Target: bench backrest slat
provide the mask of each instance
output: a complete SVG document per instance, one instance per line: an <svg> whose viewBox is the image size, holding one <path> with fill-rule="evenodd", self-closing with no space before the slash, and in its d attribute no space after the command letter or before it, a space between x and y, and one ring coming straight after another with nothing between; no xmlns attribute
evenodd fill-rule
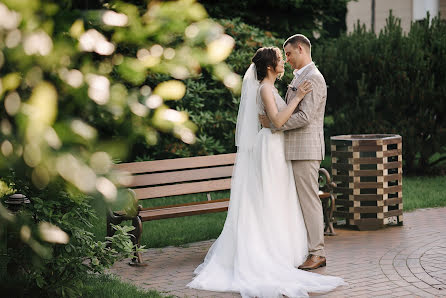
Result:
<svg viewBox="0 0 446 298"><path fill-rule="evenodd" d="M210 156L205 156L186 158L182 158L167 160L150 161L119 164L115 166L118 170L127 171L132 175L132 180L128 186L133 189L136 193L138 200L149 199L197 193L225 190L229 190L233 167L236 157L236 153Z"/></svg>
<svg viewBox="0 0 446 298"><path fill-rule="evenodd" d="M230 189L231 183L231 179L222 179L189 183L184 183L171 185L159 186L143 188L138 188L134 189L136 196L138 200L144 199L148 199L179 195L188 194L207 192L215 191L226 190Z"/></svg>
<svg viewBox="0 0 446 298"><path fill-rule="evenodd" d="M167 160L149 161L117 164L116 168L123 171L126 171L132 174L147 173L159 172L166 171L199 168L216 166L229 165L234 164L236 155L234 152L230 154L225 154L209 156L205 156L186 158L180 158Z"/></svg>
<svg viewBox="0 0 446 298"><path fill-rule="evenodd" d="M221 178L228 178L232 176L233 166L214 167L212 168L207 168L188 170L160 173L137 175L133 176L132 183L127 186L131 187L152 186L165 184L186 182L191 181L203 180Z"/></svg>

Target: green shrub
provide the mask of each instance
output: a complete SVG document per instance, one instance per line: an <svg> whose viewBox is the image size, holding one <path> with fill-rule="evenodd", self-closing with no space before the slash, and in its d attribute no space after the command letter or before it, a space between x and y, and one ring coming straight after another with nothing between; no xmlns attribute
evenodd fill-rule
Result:
<svg viewBox="0 0 446 298"><path fill-rule="evenodd" d="M135 147L130 159L147 160L206 155L236 152L235 142L234 144L235 127L240 97L227 89L222 82L215 81L211 73L204 69L199 77L190 78L186 80L187 91L183 100L169 103L170 108L187 111L190 116L191 121L197 125L197 142L192 145L187 145L176 140L172 137L164 134L157 145L149 148L142 144ZM250 64L251 59L257 49L263 46L273 46L282 47L283 40L274 37L269 33L244 23L238 19L232 20L217 20L224 28L226 33L233 37L235 41L235 47L226 60L234 72L242 76ZM285 76L277 83L279 90L285 90L292 77L292 72L287 64ZM147 82L154 84L164 78L159 76L149 77Z"/></svg>
<svg viewBox="0 0 446 298"><path fill-rule="evenodd" d="M135 228L127 226L116 226L116 232L114 236L99 240L94 235L94 225L99 218L103 221L103 217L92 205L93 199L84 195L65 192L64 184L52 184L44 190L26 187L26 181L22 181L19 177L8 177L7 181L16 188L25 189L31 203L26 205L15 217L14 222L7 222L5 227L8 232L6 236L8 263L8 274L1 279L0 287L18 296L80 296L82 285L82 277L89 273L102 273L116 261L132 256L134 247L128 233Z"/></svg>
<svg viewBox="0 0 446 298"><path fill-rule="evenodd" d="M407 35L402 32L399 20L390 15L385 28L377 35L367 31L362 26L357 26L352 34L336 39L314 48L314 58L325 77L328 87L328 94L326 114L331 115L334 119L328 127L327 140L330 135L347 134L380 133L400 134L403 138L403 152L404 168L406 173L425 173L433 170L432 166L440 163L446 152L446 139L443 131L446 126L446 23L436 18L430 21L426 20L412 24L410 31Z"/></svg>
<svg viewBox="0 0 446 298"><path fill-rule="evenodd" d="M115 237L105 240L115 245L108 249L105 241L98 241L89 230L95 219L91 206L100 203L134 206L125 188L125 174L116 171L112 161L125 159L135 144L156 145L160 133L174 135L186 143L194 143L196 129L187 114L170 109L165 102L182 99L187 89L182 80L199 74L203 68L220 80L230 79L225 85L236 92L240 84L240 78L230 71L224 61L233 48L233 40L225 35L220 25L209 19L205 10L198 2L186 0L159 2L151 1L149 6L140 7L121 1L96 1L92 7L103 9L87 11L71 10L70 5L76 1L32 0L2 0L0 9L7 22L0 22L0 103L6 108L0 109L0 176L15 190L26 195L32 202L27 211L15 215L8 212L2 202L0 206L0 239L8 238L8 245L13 248L7 251L9 269L16 268L8 280L1 278L1 286L18 289L39 296L79 296L76 285L85 272L100 272L119 257L127 256L132 247L127 228L119 228ZM160 78L155 84L144 85L147 76ZM2 250L0 263L5 258ZM0 250L5 249L2 240Z"/></svg>
<svg viewBox="0 0 446 298"><path fill-rule="evenodd" d="M347 4L350 0L325 1L321 0L269 0L265 1L247 0L242 1L232 0L225 1L213 0L200 0L212 17L223 19L230 17L233 18L240 18L243 22L264 30L271 32L275 36L281 38L285 38L297 33L301 33L313 38L313 34L322 38L331 37L336 37L346 30L345 18L347 10Z"/></svg>
<svg viewBox="0 0 446 298"><path fill-rule="evenodd" d="M403 34L398 20L391 16L386 27L378 36L358 26L352 34L318 44L313 47L313 59L326 79L328 90L325 123L326 150L330 152L330 136L342 134L369 133L395 133L403 136L403 150L404 168L407 173L417 172L422 173L435 171L434 167L446 159L445 152L446 134L445 130L446 64L446 24L437 19L415 23L407 35ZM193 146L187 146L165 135L156 147L139 146L140 150L134 152L133 159L158 159L235 152L234 134L239 98L226 89L221 82L215 82L207 71L203 71L200 77L186 80L188 91L183 101L172 103L171 108L188 111L192 121L198 125L197 141ZM219 20L229 35L233 36L236 42L235 48L226 61L236 73L242 76L250 63L250 58L260 46L274 46L281 47L283 40L273 37L270 33L236 20ZM286 90L286 85L292 80L292 71L287 63L284 77L277 84L279 92Z"/></svg>

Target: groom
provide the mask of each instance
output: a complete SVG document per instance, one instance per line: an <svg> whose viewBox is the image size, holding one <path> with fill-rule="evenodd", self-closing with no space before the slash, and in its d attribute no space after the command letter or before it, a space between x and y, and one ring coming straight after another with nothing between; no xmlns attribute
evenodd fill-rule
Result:
<svg viewBox="0 0 446 298"><path fill-rule="evenodd" d="M293 67L295 76L288 88L285 99L287 103L296 95L298 86L304 81L311 81L312 91L306 95L287 122L280 128L274 128L266 116L261 116L260 120L263 127L271 127L275 130L285 130L285 155L287 160L291 160L298 195L308 235L309 257L298 269L312 270L326 265L324 246L324 227L322 206L318 194L319 189L318 174L320 163L324 158L325 150L323 130L323 124L327 92L326 84L324 78L312 61L311 54L311 44L308 38L298 33L288 38L283 45L286 56L286 61Z"/></svg>

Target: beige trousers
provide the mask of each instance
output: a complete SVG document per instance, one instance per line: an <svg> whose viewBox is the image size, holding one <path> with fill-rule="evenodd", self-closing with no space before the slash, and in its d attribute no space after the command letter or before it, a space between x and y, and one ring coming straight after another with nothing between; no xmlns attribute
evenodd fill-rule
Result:
<svg viewBox="0 0 446 298"><path fill-rule="evenodd" d="M292 165L298 197L302 211L305 224L307 229L309 253L318 256L325 256L324 246L324 226L322 205L318 193L319 192L318 173L320 165L320 161L312 160L293 160Z"/></svg>

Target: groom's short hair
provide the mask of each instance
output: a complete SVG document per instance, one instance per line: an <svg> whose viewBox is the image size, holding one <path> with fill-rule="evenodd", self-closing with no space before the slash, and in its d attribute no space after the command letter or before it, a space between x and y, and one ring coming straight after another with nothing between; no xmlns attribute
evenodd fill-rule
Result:
<svg viewBox="0 0 446 298"><path fill-rule="evenodd" d="M298 47L296 46L300 43L306 45L311 51L311 43L309 39L305 36L301 34L296 34L290 37L284 42L283 47L284 48L289 44L290 44L294 47Z"/></svg>

